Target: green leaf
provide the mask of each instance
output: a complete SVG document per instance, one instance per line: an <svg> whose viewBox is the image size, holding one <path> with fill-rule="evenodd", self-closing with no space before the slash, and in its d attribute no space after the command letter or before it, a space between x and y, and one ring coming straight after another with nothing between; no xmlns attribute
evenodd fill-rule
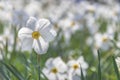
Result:
<svg viewBox="0 0 120 80"><path fill-rule="evenodd" d="M42 71L40 69L40 73L44 76L45 80L49 80L48 79Z"/></svg>
<svg viewBox="0 0 120 80"><path fill-rule="evenodd" d="M85 80L84 75L82 70L82 66L80 69L81 69L81 80Z"/></svg>
<svg viewBox="0 0 120 80"><path fill-rule="evenodd" d="M100 61L101 59L99 49L98 52L98 80L101 80L101 66Z"/></svg>
<svg viewBox="0 0 120 80"><path fill-rule="evenodd" d="M114 56L112 57L113 61L114 69L118 80L120 80L120 77L118 69Z"/></svg>
<svg viewBox="0 0 120 80"><path fill-rule="evenodd" d="M38 69L38 75L39 79L38 77L39 80L41 79L41 73L43 75L46 80L49 80L47 78L41 70L39 62L40 62L40 57L41 56L37 55L37 63L38 67L37 65Z"/></svg>
<svg viewBox="0 0 120 80"><path fill-rule="evenodd" d="M10 80L6 73L5 72L1 66L0 68L0 72L5 79L6 80Z"/></svg>
<svg viewBox="0 0 120 80"><path fill-rule="evenodd" d="M4 30L4 25L1 21L0 23L0 34L2 34Z"/></svg>
<svg viewBox="0 0 120 80"><path fill-rule="evenodd" d="M2 62L2 63L14 76L19 80L25 80L25 79L17 69L12 65L7 65L6 63Z"/></svg>
<svg viewBox="0 0 120 80"><path fill-rule="evenodd" d="M30 80L31 76L31 74L29 74L26 79L26 80Z"/></svg>

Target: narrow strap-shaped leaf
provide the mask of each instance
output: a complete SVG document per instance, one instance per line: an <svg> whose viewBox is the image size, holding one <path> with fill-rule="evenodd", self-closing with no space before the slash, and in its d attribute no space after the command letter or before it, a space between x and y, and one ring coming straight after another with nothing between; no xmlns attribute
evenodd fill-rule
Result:
<svg viewBox="0 0 120 80"><path fill-rule="evenodd" d="M25 79L15 66L11 65L11 68L16 72L19 77L23 80Z"/></svg>
<svg viewBox="0 0 120 80"><path fill-rule="evenodd" d="M0 72L5 79L5 80L9 80L9 78L5 73L2 68L0 68Z"/></svg>
<svg viewBox="0 0 120 80"><path fill-rule="evenodd" d="M41 79L40 74L41 76L40 67L41 66L38 66L38 79L40 80Z"/></svg>
<svg viewBox="0 0 120 80"><path fill-rule="evenodd" d="M31 74L29 74L26 79L26 80L30 80L31 76Z"/></svg>
<svg viewBox="0 0 120 80"><path fill-rule="evenodd" d="M113 61L114 69L117 76L117 79L120 80L120 77L118 69L114 56L112 57Z"/></svg>
<svg viewBox="0 0 120 80"><path fill-rule="evenodd" d="M99 49L98 52L98 80L101 80L101 66L100 61L101 59Z"/></svg>
<svg viewBox="0 0 120 80"><path fill-rule="evenodd" d="M41 74L44 76L45 80L49 80L48 79L42 71L40 69Z"/></svg>
<svg viewBox="0 0 120 80"><path fill-rule="evenodd" d="M81 80L85 80L84 75L82 69L82 67L80 67L81 75Z"/></svg>
<svg viewBox="0 0 120 80"><path fill-rule="evenodd" d="M16 68L12 65L10 66L3 62L2 63L14 76L19 80L25 80L25 79Z"/></svg>
<svg viewBox="0 0 120 80"><path fill-rule="evenodd" d="M45 80L48 80L44 73L42 72L40 68L40 63L39 65L40 61L40 57L36 52L37 56L37 63L38 67L37 65L38 69L38 75L39 79L38 77L39 80L41 79L41 74L44 76Z"/></svg>

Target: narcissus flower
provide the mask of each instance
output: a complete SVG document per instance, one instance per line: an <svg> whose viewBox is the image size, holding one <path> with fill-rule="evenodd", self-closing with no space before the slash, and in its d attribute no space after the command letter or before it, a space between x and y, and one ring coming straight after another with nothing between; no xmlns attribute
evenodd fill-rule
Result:
<svg viewBox="0 0 120 80"><path fill-rule="evenodd" d="M56 32L53 30L51 25L50 24L49 20L45 19L41 19L37 20L36 18L32 17L30 17L27 22L26 27L21 28L18 33L18 36L22 42L22 50L31 50L33 48L38 54L42 54L46 53L47 50L49 45L49 42L53 40L56 35Z"/></svg>
<svg viewBox="0 0 120 80"><path fill-rule="evenodd" d="M47 66L45 67L44 67L42 71L43 71L43 72L49 80L66 80L67 76L65 73L67 70L67 66L63 60L59 57L55 58L54 60L54 58L50 58L47 60L45 65Z"/></svg>
<svg viewBox="0 0 120 80"><path fill-rule="evenodd" d="M85 75L86 75L86 71L88 67L88 64L84 61L84 57L82 56L81 56L76 60L72 60L68 61L68 63L67 64L69 69L68 70L68 80L80 80L81 72L80 73L82 67L83 73Z"/></svg>

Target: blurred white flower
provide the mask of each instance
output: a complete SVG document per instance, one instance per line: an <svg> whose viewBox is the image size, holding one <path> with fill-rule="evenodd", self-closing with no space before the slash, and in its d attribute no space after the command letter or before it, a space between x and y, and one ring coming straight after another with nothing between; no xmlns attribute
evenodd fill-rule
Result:
<svg viewBox="0 0 120 80"><path fill-rule="evenodd" d="M59 25L62 30L62 32L64 36L66 44L69 44L71 37L71 35L75 33L76 31L81 29L79 24L75 21L69 18L67 18L62 20L61 20L58 25Z"/></svg>
<svg viewBox="0 0 120 80"><path fill-rule="evenodd" d="M99 24L96 23L96 17L92 15L85 15L86 24L89 31L92 35L96 33L99 29Z"/></svg>
<svg viewBox="0 0 120 80"><path fill-rule="evenodd" d="M93 41L95 41L94 44L95 42L94 47L97 49L101 48L101 49L106 51L106 50L110 49L111 45L112 47L111 40L113 40L114 36L114 32L113 34L109 29L108 32L104 33L105 34L100 33L96 33L94 37L95 40Z"/></svg>
<svg viewBox="0 0 120 80"><path fill-rule="evenodd" d="M39 17L37 16L42 14L38 14L42 12L41 8L41 4L37 1L30 1L30 3L25 6L25 10L30 16L34 16Z"/></svg>
<svg viewBox="0 0 120 80"><path fill-rule="evenodd" d="M0 21L3 21L3 23L7 21L8 22L10 22L11 18L12 13L11 15L12 9L12 5L7 1L0 1ZM4 15L4 19L3 17Z"/></svg>
<svg viewBox="0 0 120 80"><path fill-rule="evenodd" d="M43 67L43 72L49 80L64 80L68 77L67 76L65 73L67 70L67 66L60 57L58 57L54 59L52 58L48 59L46 63L46 67L44 69Z"/></svg>
<svg viewBox="0 0 120 80"><path fill-rule="evenodd" d="M14 35L11 31L11 28L10 27L6 27L5 25L4 30L2 35L0 35L0 40L4 43L2 44L7 45L7 47L8 51L12 51L13 49L14 39Z"/></svg>
<svg viewBox="0 0 120 80"><path fill-rule="evenodd" d="M68 77L68 80L78 80L78 79L75 79L75 78L77 78L77 76L81 76L81 72L80 72L82 67L83 72L84 75L86 75L86 69L88 68L88 64L84 60L83 56L80 56L77 60L70 60L70 61L69 60L67 64L69 69L68 71L68 75L69 77ZM79 78L80 79L80 77ZM74 78L74 79L73 79Z"/></svg>
<svg viewBox="0 0 120 80"><path fill-rule="evenodd" d="M25 11L21 10L13 10L13 17L12 15L13 19L12 17L12 23L16 26L21 27L25 26L26 22L27 21L29 17L27 13Z"/></svg>
<svg viewBox="0 0 120 80"><path fill-rule="evenodd" d="M22 50L31 50L33 47L34 49L38 54L42 54L46 53L47 50L49 45L49 42L53 40L56 35L56 33L52 28L52 26L51 26L49 21L46 19L39 19L37 22L36 18L32 17L31 16L27 22L26 27L21 28L18 33L18 37L21 39L22 43Z"/></svg>

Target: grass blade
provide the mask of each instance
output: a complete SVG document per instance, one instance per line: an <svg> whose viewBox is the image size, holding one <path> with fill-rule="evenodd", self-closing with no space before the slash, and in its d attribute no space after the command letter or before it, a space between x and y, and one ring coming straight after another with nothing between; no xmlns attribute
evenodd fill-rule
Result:
<svg viewBox="0 0 120 80"><path fill-rule="evenodd" d="M5 73L3 69L3 68L0 67L0 72L5 79L5 80L9 80L9 78Z"/></svg>
<svg viewBox="0 0 120 80"><path fill-rule="evenodd" d="M114 69L117 76L117 79L120 80L120 77L118 69L114 56L112 57L113 61Z"/></svg>
<svg viewBox="0 0 120 80"><path fill-rule="evenodd" d="M101 59L99 49L98 52L98 80L101 80L101 64L100 63Z"/></svg>
<svg viewBox="0 0 120 80"><path fill-rule="evenodd" d="M31 76L31 74L29 74L27 78L26 79L26 80L30 80Z"/></svg>
<svg viewBox="0 0 120 80"><path fill-rule="evenodd" d="M82 69L82 67L80 67L81 75L81 80L85 80L84 75Z"/></svg>
<svg viewBox="0 0 120 80"><path fill-rule="evenodd" d="M10 66L6 64L3 62L2 63L14 76L19 80L25 80L25 79L16 68L12 65Z"/></svg>
<svg viewBox="0 0 120 80"><path fill-rule="evenodd" d="M49 80L48 79L44 73L40 70L40 73L44 76L45 80Z"/></svg>

